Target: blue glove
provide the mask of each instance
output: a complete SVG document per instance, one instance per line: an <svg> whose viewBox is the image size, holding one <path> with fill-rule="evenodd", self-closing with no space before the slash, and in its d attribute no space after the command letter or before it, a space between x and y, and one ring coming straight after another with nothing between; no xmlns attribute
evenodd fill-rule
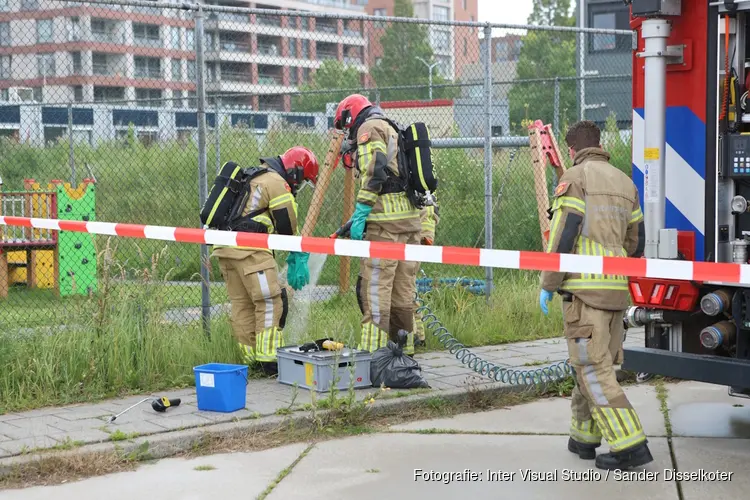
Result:
<svg viewBox="0 0 750 500"><path fill-rule="evenodd" d="M540 306L544 314L548 316L548 303L553 297L553 292L545 291L547 290L542 289L540 293Z"/></svg>
<svg viewBox="0 0 750 500"><path fill-rule="evenodd" d="M308 265L309 253L291 252L287 258L288 269L287 270L287 280L290 286L295 290L299 290L309 283L309 270Z"/></svg>
<svg viewBox="0 0 750 500"><path fill-rule="evenodd" d="M355 210L350 220L352 224L350 231L350 238L353 240L362 240L365 227L366 220L373 208L373 207L357 202Z"/></svg>

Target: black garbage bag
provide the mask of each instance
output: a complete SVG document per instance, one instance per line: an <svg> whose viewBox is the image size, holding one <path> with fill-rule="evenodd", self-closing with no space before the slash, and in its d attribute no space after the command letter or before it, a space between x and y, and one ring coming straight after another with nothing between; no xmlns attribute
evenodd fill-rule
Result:
<svg viewBox="0 0 750 500"><path fill-rule="evenodd" d="M383 386L396 389L431 388L421 374L421 368L416 360L404 354L402 345L397 344L392 341L388 341L387 346L374 351L371 363L371 382L374 387Z"/></svg>

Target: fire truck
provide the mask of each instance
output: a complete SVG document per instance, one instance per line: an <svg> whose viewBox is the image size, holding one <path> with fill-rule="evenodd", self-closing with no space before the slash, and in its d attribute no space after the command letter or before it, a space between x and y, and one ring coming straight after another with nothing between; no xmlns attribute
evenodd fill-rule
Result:
<svg viewBox="0 0 750 500"><path fill-rule="evenodd" d="M630 7L631 27L634 31L633 56L633 179L638 187L644 212L646 237L645 258L747 264L750 241L750 107L746 101L750 87L750 0L624 0ZM730 395L750 398L750 286L733 283L631 278L628 284L633 305L625 314L626 327L645 327L645 346L626 348L623 369L638 373L641 380L654 374L727 386Z"/></svg>

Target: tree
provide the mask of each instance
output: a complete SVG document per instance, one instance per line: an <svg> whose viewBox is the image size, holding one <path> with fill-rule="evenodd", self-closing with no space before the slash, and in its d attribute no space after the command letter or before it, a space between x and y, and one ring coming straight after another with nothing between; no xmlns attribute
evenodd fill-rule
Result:
<svg viewBox="0 0 750 500"><path fill-rule="evenodd" d="M336 92L335 89L356 89L361 87L361 74L355 67L347 66L336 60L326 60L320 66L312 77L310 82L300 86L301 95L294 97L293 110L300 112L325 112L327 103L336 102L336 104L352 92ZM303 94L306 92L331 90L331 92L326 92Z"/></svg>
<svg viewBox="0 0 750 500"><path fill-rule="evenodd" d="M380 63L371 69L372 77L379 88L394 86L419 85L423 88L410 90L381 91L381 99L386 100L415 99L429 99L429 69L418 58L432 64L434 54L429 41L429 33L425 25L393 22L386 28L380 40L383 52ZM394 17L414 17L414 12L411 0L394 0ZM433 98L454 98L458 93L456 88L433 88ZM446 84L447 80L440 75L436 66L432 70L432 85Z"/></svg>
<svg viewBox="0 0 750 500"><path fill-rule="evenodd" d="M524 38L517 65L517 80L538 79L553 79L557 77L576 77L576 34L536 30L529 30ZM509 92L510 118L518 133L526 134L526 120L541 120L546 123L552 123L554 119L555 87L554 80L543 83L516 83ZM571 14L571 0L534 0L534 8L528 19L529 25L544 26L575 26L575 19ZM560 81L559 123L574 120L577 114L577 86L574 80Z"/></svg>

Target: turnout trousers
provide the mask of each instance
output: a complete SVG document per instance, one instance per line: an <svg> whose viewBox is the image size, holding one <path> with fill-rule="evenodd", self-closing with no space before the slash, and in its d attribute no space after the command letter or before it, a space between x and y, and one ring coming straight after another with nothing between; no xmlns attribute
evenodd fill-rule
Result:
<svg viewBox="0 0 750 500"><path fill-rule="evenodd" d="M638 415L627 398L616 378L614 365L621 364L623 356L623 311L610 311L592 308L573 295L572 299L564 298L563 303L564 326L570 362L576 375L571 405L572 413L570 436L580 443L599 445L603 436L613 453L644 443L646 438Z"/></svg>
<svg viewBox="0 0 750 500"><path fill-rule="evenodd" d="M389 339L397 343L399 329L409 333L403 351L406 355L414 354L414 317L416 309L415 301L417 262L364 258L361 263L356 289L359 306L363 316L361 338L358 348L372 352L387 345ZM377 226L368 228L366 240L376 242L390 242L416 245L420 243L420 232L394 234Z"/></svg>
<svg viewBox="0 0 750 500"><path fill-rule="evenodd" d="M237 260L220 258L219 263L222 275L227 287L228 296L231 302L231 322L234 336L243 350L247 362L256 361L262 363L277 363L276 350L284 345L282 332L285 325L288 308L287 289L280 285L276 266L261 270L249 267L245 260Z"/></svg>

